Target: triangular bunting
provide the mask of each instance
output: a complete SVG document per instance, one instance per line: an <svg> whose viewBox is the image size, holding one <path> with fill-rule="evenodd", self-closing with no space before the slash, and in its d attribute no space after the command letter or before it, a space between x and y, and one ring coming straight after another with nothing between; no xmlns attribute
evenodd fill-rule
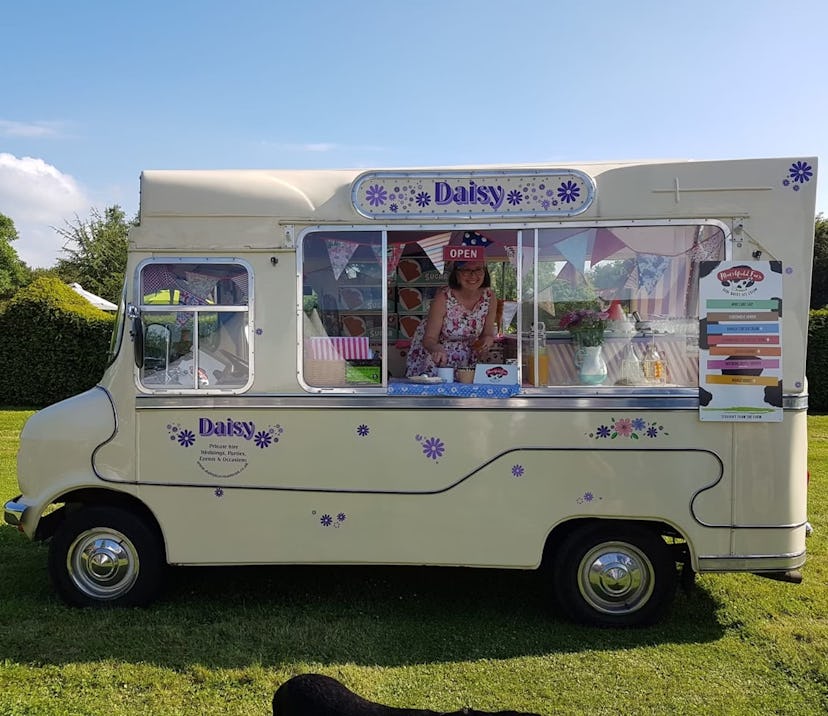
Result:
<svg viewBox="0 0 828 716"><path fill-rule="evenodd" d="M589 229L562 241L556 243L555 247L569 263L573 264L575 268L579 273L583 273L589 241L593 238L596 229Z"/></svg>
<svg viewBox="0 0 828 716"><path fill-rule="evenodd" d="M568 283L573 286L577 285L578 281L579 273L571 263L567 262L559 272L556 277L557 280Z"/></svg>
<svg viewBox="0 0 828 716"><path fill-rule="evenodd" d="M448 245L451 235L450 233L444 233L417 241L420 246L437 270L442 274L444 270L443 247Z"/></svg>
<svg viewBox="0 0 828 716"><path fill-rule="evenodd" d="M387 264L387 274L389 277L394 275L398 265L404 249L404 244L396 244L398 245L389 246L387 252L386 258Z"/></svg>
<svg viewBox="0 0 828 716"><path fill-rule="evenodd" d="M638 287L644 290L647 295L652 295L656 286L670 265L671 259L665 256L652 254L638 254L637 259Z"/></svg>
<svg viewBox="0 0 828 716"><path fill-rule="evenodd" d="M590 260L591 266L595 266L600 261L616 253L627 246L627 245L608 229L597 229Z"/></svg>
<svg viewBox="0 0 828 716"><path fill-rule="evenodd" d="M513 268L517 269L517 247L513 246L505 245L503 247L508 258L509 263Z"/></svg>
<svg viewBox="0 0 828 716"><path fill-rule="evenodd" d="M347 265L350 259L358 247L358 243L354 242L330 239L326 239L326 245L330 262L334 273L334 277L338 280L342 272Z"/></svg>

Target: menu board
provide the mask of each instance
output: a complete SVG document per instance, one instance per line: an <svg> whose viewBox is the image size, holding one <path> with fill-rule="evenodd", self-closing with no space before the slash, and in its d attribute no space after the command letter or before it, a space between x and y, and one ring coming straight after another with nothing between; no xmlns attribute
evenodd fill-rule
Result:
<svg viewBox="0 0 828 716"><path fill-rule="evenodd" d="M782 396L782 262L726 262L700 261L699 298L700 302L699 375L700 420L707 421L748 422L779 422L783 420Z"/></svg>

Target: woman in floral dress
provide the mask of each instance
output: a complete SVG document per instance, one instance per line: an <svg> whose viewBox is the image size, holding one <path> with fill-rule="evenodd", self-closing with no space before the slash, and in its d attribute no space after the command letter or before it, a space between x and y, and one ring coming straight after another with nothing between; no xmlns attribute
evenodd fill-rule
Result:
<svg viewBox="0 0 828 716"><path fill-rule="evenodd" d="M448 285L437 293L431 303L427 317L418 327L412 340L407 359L407 376L429 375L436 376L436 367L472 367L494 344L496 303L488 270L484 262L455 263L449 275Z"/></svg>

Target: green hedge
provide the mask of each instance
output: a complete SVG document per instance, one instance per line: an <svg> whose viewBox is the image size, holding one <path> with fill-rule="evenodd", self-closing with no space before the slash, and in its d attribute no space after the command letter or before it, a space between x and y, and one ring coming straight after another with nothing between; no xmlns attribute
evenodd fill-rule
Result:
<svg viewBox="0 0 828 716"><path fill-rule="evenodd" d="M809 412L820 413L828 413L828 308L810 311L808 334L808 346L806 372L808 379L809 401Z"/></svg>
<svg viewBox="0 0 828 716"><path fill-rule="evenodd" d="M16 293L0 316L0 405L42 407L83 391L95 385L105 369L114 317L96 308L56 278L41 277Z"/></svg>

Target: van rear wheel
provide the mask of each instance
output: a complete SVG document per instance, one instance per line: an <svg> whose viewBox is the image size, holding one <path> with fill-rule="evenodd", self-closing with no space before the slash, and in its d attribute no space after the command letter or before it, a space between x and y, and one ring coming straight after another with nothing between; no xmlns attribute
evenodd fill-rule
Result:
<svg viewBox="0 0 828 716"><path fill-rule="evenodd" d="M597 522L576 530L565 539L558 550L554 561L553 574L555 596L560 606L571 619L582 623L600 626L643 626L657 621L671 603L677 582L676 564L668 546L658 534L638 525Z"/></svg>
<svg viewBox="0 0 828 716"><path fill-rule="evenodd" d="M49 571L54 587L63 600L72 606L140 606L151 602L160 592L164 563L160 539L154 530L134 514L120 508L92 506L70 513L59 527L51 542L49 552Z"/></svg>

